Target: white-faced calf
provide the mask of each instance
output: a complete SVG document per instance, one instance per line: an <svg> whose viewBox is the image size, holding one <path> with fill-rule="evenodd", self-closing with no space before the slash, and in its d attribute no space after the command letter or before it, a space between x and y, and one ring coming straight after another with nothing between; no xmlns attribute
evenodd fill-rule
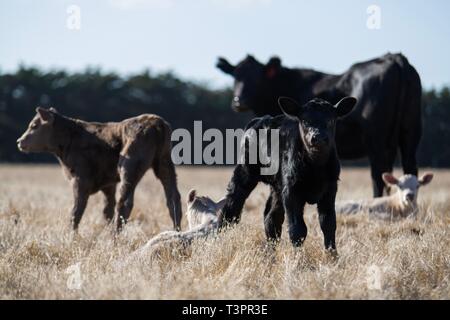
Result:
<svg viewBox="0 0 450 320"><path fill-rule="evenodd" d="M169 244L180 244L187 247L194 239L204 238L216 232L218 228L218 212L222 209L225 202L225 198L217 202L206 196L197 196L195 190L191 190L188 195L187 200L187 210L186 215L189 226L189 230L183 232L171 231L162 232L151 239L138 251L141 254L147 253L157 246Z"/></svg>
<svg viewBox="0 0 450 320"><path fill-rule="evenodd" d="M396 190L389 196L367 200L355 201L342 201L336 203L336 212L339 214L355 214L361 212L367 212L370 216L375 218L396 220L408 217L417 213L417 200L419 188L430 183L433 178L433 173L425 173L420 179L413 175L404 175L399 178L394 177L391 173L384 173L382 177L387 187L392 187Z"/></svg>
<svg viewBox="0 0 450 320"><path fill-rule="evenodd" d="M179 229L181 221L181 210L180 197L177 186L175 169L171 159L171 129L168 123L156 115L146 114L115 123L98 123L88 122L63 116L53 109L36 108L36 115L31 121L27 130L17 141L18 149L24 152L48 152L54 154L59 161L72 185L74 197L74 204L71 212L73 228L77 229L87 204L89 196L99 191L103 193L105 197L104 215L107 220L111 221L117 211L117 230L121 229L131 213L136 186L149 168L153 168L155 174L163 184L168 208L175 229ZM119 182L119 200L116 206L116 186Z"/></svg>

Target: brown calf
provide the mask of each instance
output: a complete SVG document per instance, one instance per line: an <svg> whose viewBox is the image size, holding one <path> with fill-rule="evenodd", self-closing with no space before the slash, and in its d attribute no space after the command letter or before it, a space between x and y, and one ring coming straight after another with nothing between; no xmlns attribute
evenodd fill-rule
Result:
<svg viewBox="0 0 450 320"><path fill-rule="evenodd" d="M175 168L171 160L171 129L168 123L156 115L146 114L119 122L103 123L86 122L81 120L68 118L60 114L54 109L36 108L37 114L31 121L27 130L17 141L19 150L26 152L48 152L53 154L57 157L73 187L74 199L74 205L71 213L73 228L77 229L87 204L89 196L99 191L105 195L104 217L110 222L117 211L117 229L120 230L129 217L132 209L135 189L140 180L149 168L153 167L155 174L161 181L165 192L167 205L175 229L180 230L181 214L180 196L177 187ZM115 196L117 183L119 183L119 200L116 206Z"/></svg>

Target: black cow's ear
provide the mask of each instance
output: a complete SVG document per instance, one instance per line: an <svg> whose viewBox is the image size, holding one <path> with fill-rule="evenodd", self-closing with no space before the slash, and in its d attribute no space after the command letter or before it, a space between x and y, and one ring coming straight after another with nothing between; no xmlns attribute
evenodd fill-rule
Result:
<svg viewBox="0 0 450 320"><path fill-rule="evenodd" d="M278 57L272 57L268 62L266 65L266 69L265 73L267 78L272 78L276 76L279 72L281 68L281 59Z"/></svg>
<svg viewBox="0 0 450 320"><path fill-rule="evenodd" d="M247 54L246 60L248 61L255 62L256 60L253 55L249 54Z"/></svg>
<svg viewBox="0 0 450 320"><path fill-rule="evenodd" d="M298 118L300 111L301 107L296 101L291 98L287 97L281 97L278 99L278 103L281 109L284 114L290 117L294 117Z"/></svg>
<svg viewBox="0 0 450 320"><path fill-rule="evenodd" d="M235 68L235 66L231 65L225 58L221 57L219 57L217 62L215 66L225 73L231 75L233 75Z"/></svg>
<svg viewBox="0 0 450 320"><path fill-rule="evenodd" d="M42 120L42 121L52 123L54 119L54 114L49 110L39 107L35 109L37 110L36 111L39 115Z"/></svg>
<svg viewBox="0 0 450 320"><path fill-rule="evenodd" d="M353 97L346 97L342 99L335 105L335 107L337 110L338 117L342 117L346 115L352 111L357 102L357 99Z"/></svg>

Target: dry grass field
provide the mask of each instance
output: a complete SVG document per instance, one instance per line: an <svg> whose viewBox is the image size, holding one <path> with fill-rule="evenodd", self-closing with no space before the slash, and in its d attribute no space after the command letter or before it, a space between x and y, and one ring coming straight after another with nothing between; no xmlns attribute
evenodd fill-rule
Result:
<svg viewBox="0 0 450 320"><path fill-rule="evenodd" d="M450 299L450 171L435 171L435 180L419 192L420 212L416 220L390 222L369 220L364 213L348 217L338 217L337 243L339 258L330 257L323 249L322 237L315 208L308 206L305 215L309 233L303 248L293 250L284 231L282 243L273 252L265 246L262 212L269 189L260 185L247 201L241 224L235 228L208 240L198 240L188 250L164 249L147 261L131 263L124 269L114 267L156 234L172 227L160 184L150 171L138 187L132 219L120 236L114 239L111 227L106 225L102 216L102 198L100 194L91 198L81 224L79 236L73 236L69 228L69 212L71 204L71 190L58 166L16 166L2 165L0 169L0 299L292 299ZM179 187L185 209L185 196L190 189L195 187L199 194L206 194L217 200L222 197L231 174L231 169L178 168ZM367 169L345 169L342 173L338 199L353 199L371 197L371 187ZM73 281L78 267L80 281ZM184 218L183 229L188 224Z"/></svg>

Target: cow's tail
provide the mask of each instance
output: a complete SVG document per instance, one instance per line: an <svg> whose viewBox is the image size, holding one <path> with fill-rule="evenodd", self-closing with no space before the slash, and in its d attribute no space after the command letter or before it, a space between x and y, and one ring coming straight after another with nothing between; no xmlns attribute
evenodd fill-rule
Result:
<svg viewBox="0 0 450 320"><path fill-rule="evenodd" d="M416 70L409 62L406 57L401 54L392 55L400 71L400 91L398 101L399 137L399 149L400 149L403 171L407 174L412 174L417 175L416 153L422 132L422 118L421 114L422 92L422 88L420 78Z"/></svg>

